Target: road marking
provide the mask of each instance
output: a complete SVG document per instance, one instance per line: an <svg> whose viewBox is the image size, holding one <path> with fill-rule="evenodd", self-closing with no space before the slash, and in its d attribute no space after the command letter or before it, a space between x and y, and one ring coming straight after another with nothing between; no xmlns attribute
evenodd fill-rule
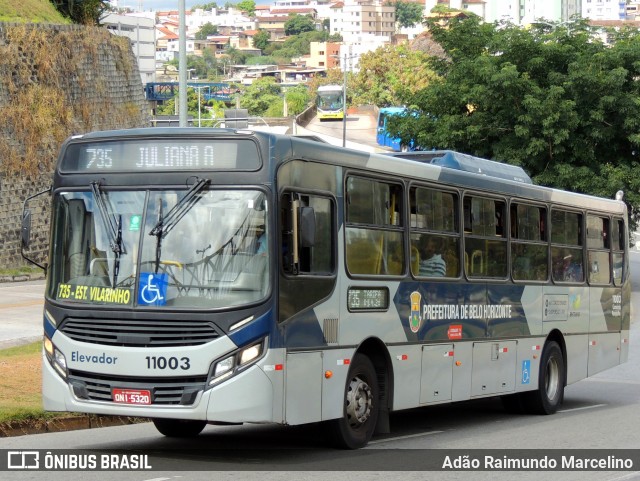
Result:
<svg viewBox="0 0 640 481"><path fill-rule="evenodd" d="M42 298L41 300L35 301L28 301L19 303L7 304L0 304L0 309L6 309L20 307L25 307L39 305L43 305L44 300Z"/></svg>
<svg viewBox="0 0 640 481"><path fill-rule="evenodd" d="M5 285L0 285L0 290L5 289L24 289L26 285L24 285L19 282L15 283L11 283L11 285L3 286ZM34 284L28 284L28 287L43 287L44 289L45 284L43 281L42 283Z"/></svg>
<svg viewBox="0 0 640 481"><path fill-rule="evenodd" d="M638 475L640 474L640 471L635 471L637 472L632 472L619 477L613 478L607 481L620 481L634 479L638 479Z"/></svg>
<svg viewBox="0 0 640 481"><path fill-rule="evenodd" d="M602 407L606 406L608 404L599 404L595 405L587 406L576 408L562 410L558 410L559 413L564 413L578 411Z"/></svg>
<svg viewBox="0 0 640 481"><path fill-rule="evenodd" d="M627 384L636 385L640 384L640 381L627 380L619 379L610 379L590 378L585 378L587 379L583 379L583 381L595 382L610 383L614 383Z"/></svg>
<svg viewBox="0 0 640 481"><path fill-rule="evenodd" d="M369 445L375 444L379 444L388 442L392 441L401 440L419 437L427 436L445 432L443 431L431 431L433 432L428 432L409 435L382 439L380 440L369 441Z"/></svg>
<svg viewBox="0 0 640 481"><path fill-rule="evenodd" d="M167 481L173 479L182 478L182 476L175 476L173 477L169 477L153 478L145 480L143 481Z"/></svg>

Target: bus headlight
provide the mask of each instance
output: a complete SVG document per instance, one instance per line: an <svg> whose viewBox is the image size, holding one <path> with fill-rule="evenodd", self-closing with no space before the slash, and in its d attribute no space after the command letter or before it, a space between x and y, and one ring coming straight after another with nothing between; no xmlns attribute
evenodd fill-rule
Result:
<svg viewBox="0 0 640 481"><path fill-rule="evenodd" d="M53 367L59 372L62 377L66 378L67 374L67 368L66 359L64 355L56 348L54 350Z"/></svg>
<svg viewBox="0 0 640 481"><path fill-rule="evenodd" d="M216 362L213 366L212 373L208 383L209 387L214 385L242 370L260 358L264 351L265 340L261 341L244 348L239 349L225 358Z"/></svg>
<svg viewBox="0 0 640 481"><path fill-rule="evenodd" d="M44 336L43 345L45 354L49 362L59 375L65 379L67 378L67 368L66 359L63 353L57 349L51 340L46 336Z"/></svg>
<svg viewBox="0 0 640 481"><path fill-rule="evenodd" d="M247 364L255 359L261 354L262 350L262 343L248 347L241 352L240 357L240 361L239 365L242 366Z"/></svg>
<svg viewBox="0 0 640 481"><path fill-rule="evenodd" d="M214 377L218 377L229 371L234 368L235 354L219 362L215 365Z"/></svg>

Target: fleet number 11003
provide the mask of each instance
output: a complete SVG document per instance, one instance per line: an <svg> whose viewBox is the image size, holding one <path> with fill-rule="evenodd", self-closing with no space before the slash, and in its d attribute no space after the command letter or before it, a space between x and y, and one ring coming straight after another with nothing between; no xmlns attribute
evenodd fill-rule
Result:
<svg viewBox="0 0 640 481"><path fill-rule="evenodd" d="M183 357L179 358L175 357L153 356L145 356L147 369L162 370L167 369L176 370L178 369L187 370L191 367L190 364L190 359L187 357Z"/></svg>

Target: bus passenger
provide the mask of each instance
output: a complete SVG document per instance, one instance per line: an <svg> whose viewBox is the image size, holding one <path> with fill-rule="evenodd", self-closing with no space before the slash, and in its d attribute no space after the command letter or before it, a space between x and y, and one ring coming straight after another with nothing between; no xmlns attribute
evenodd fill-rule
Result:
<svg viewBox="0 0 640 481"><path fill-rule="evenodd" d="M441 239L437 237L429 237L423 250L424 257L420 261L419 273L421 276L436 277L444 277L446 274L446 263L441 254L441 245L442 247Z"/></svg>
<svg viewBox="0 0 640 481"><path fill-rule="evenodd" d="M257 229L257 233L258 233L257 237L256 246L256 254L266 255L266 251L267 247L265 231L264 225L260 225Z"/></svg>

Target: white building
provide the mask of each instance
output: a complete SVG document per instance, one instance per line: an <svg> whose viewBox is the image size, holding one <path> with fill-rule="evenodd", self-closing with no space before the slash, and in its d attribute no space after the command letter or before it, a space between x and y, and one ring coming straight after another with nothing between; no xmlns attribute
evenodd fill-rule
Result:
<svg viewBox="0 0 640 481"><path fill-rule="evenodd" d="M540 19L555 22L567 21L574 16L580 16L586 2L605 3L606 0L449 0L448 4L452 8L471 12L483 18L488 22L499 21L508 21L518 25L526 25ZM433 7L437 4L439 0L425 0L425 11L427 15Z"/></svg>
<svg viewBox="0 0 640 481"><path fill-rule="evenodd" d="M142 16L134 16L114 14L109 14L101 19L102 24L112 33L129 38L132 46L132 49L137 61L142 83L155 82L156 65L155 54L155 19Z"/></svg>
<svg viewBox="0 0 640 481"><path fill-rule="evenodd" d="M343 3L334 4L331 9L330 25L331 33L340 33L345 44L351 45L376 44L367 50L374 50L382 43L388 43L395 31L395 7L387 5L382 2L373 0L347 0Z"/></svg>
<svg viewBox="0 0 640 481"><path fill-rule="evenodd" d="M626 18L626 2L618 0L582 0L582 16L591 20L622 20Z"/></svg>
<svg viewBox="0 0 640 481"><path fill-rule="evenodd" d="M227 9L214 9L207 11L200 9L195 9L189 12L185 16L185 22L188 35L195 35L204 25L208 23L219 26L234 26L235 29L240 31L245 30L252 30L256 29L256 22L248 17L242 12L233 8Z"/></svg>

